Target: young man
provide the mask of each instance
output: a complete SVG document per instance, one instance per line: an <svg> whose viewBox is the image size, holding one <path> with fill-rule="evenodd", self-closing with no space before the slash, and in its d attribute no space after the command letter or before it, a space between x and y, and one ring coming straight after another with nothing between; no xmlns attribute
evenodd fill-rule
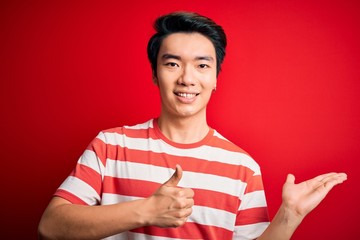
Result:
<svg viewBox="0 0 360 240"><path fill-rule="evenodd" d="M39 225L39 234L42 239L219 239L289 239L304 217L319 204L334 185L344 182L346 174L329 173L299 184L294 184L294 176L289 174L283 189L283 204L270 224L268 219L266 202L259 165L241 149L226 139L208 125L206 118L206 106L216 86L221 64L225 55L226 38L222 28L209 19L193 13L178 12L159 17L155 24L156 33L150 40L148 46L148 55L153 71L153 81L159 87L161 98L161 112L159 117L138 125L115 128L100 132L80 158L73 172L58 189L44 213Z"/></svg>

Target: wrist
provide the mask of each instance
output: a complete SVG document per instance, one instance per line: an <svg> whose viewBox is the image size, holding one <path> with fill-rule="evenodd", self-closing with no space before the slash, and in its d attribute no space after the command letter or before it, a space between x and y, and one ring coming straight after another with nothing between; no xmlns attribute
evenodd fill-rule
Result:
<svg viewBox="0 0 360 240"><path fill-rule="evenodd" d="M303 217L295 212L291 207L287 206L284 204L282 204L268 227L264 232L258 239L259 240L271 240L275 239L280 240L290 240L293 234L301 222L303 218Z"/></svg>
<svg viewBox="0 0 360 240"><path fill-rule="evenodd" d="M151 200L153 200L152 197L150 197L140 200L140 204L138 208L137 207L137 212L139 217L141 226L150 226L154 224L154 211L155 213L154 207L155 203Z"/></svg>
<svg viewBox="0 0 360 240"><path fill-rule="evenodd" d="M282 203L275 217L278 220L285 226L291 230L295 230L300 224L304 218L304 216L300 214L290 206L286 205L287 204Z"/></svg>
<svg viewBox="0 0 360 240"><path fill-rule="evenodd" d="M149 225L149 212L146 208L150 205L147 203L147 199L140 199L136 200L130 201L120 204L126 209L122 211L125 213L126 211L126 215L127 221L131 222L132 229L133 228L137 228L147 226Z"/></svg>

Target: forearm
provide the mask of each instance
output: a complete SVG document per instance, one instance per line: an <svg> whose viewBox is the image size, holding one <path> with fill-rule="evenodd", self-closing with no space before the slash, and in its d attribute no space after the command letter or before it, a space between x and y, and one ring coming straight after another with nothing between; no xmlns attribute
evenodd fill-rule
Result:
<svg viewBox="0 0 360 240"><path fill-rule="evenodd" d="M183 225L192 212L194 191L192 189L176 187L182 176L182 169L178 164L176 170L172 177L162 185L158 189L153 195L147 198L110 205L92 206L87 206L72 204L68 201L59 197L54 197L45 211L39 224L39 239L99 239L114 235L129 230L145 226L172 227L178 227Z"/></svg>
<svg viewBox="0 0 360 240"><path fill-rule="evenodd" d="M40 239L99 239L139 227L143 226L147 223L141 213L142 212L143 200L132 201L113 205L91 206L87 206L71 204L56 204L56 198L54 205L46 210L39 224L39 231Z"/></svg>
<svg viewBox="0 0 360 240"><path fill-rule="evenodd" d="M303 219L304 218L288 209L283 205L281 205L278 211L271 222L267 229L264 232L259 238L256 239L260 240L289 240Z"/></svg>

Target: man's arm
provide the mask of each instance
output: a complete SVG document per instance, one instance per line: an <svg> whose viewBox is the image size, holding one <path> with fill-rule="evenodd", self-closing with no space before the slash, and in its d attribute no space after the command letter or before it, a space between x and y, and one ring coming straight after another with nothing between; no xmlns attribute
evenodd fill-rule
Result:
<svg viewBox="0 0 360 240"><path fill-rule="evenodd" d="M39 225L39 233L40 239L99 239L130 229L145 225L145 219L141 217L144 200L140 200L118 204L102 206L88 206L72 204L66 200L59 197L54 197L45 211Z"/></svg>
<svg viewBox="0 0 360 240"><path fill-rule="evenodd" d="M257 240L289 240L295 231L307 214L311 212L326 196L333 187L343 182L347 179L347 175L343 173L327 173L329 174L324 174L298 184L295 184L295 177L291 174L289 174L283 188L282 199L282 203L277 213L267 229L264 232Z"/></svg>
<svg viewBox="0 0 360 240"><path fill-rule="evenodd" d="M192 213L194 191L190 189L176 187L178 183L181 179L182 175L182 169L178 165L175 172L172 177L157 190L153 195L148 198L110 205L94 206L88 206L72 204L63 198L58 197L54 197L45 211L39 224L39 239L99 239L136 228L149 225L163 227L177 227L183 225L186 221L188 216Z"/></svg>

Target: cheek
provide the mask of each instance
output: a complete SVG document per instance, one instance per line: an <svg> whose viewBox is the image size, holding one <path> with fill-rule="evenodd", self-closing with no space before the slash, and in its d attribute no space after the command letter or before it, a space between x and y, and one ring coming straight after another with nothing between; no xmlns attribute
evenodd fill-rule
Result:
<svg viewBox="0 0 360 240"><path fill-rule="evenodd" d="M172 94L172 90L173 88L171 83L166 81L162 81L160 80L158 84L159 90L160 93L162 98L167 98L167 96L171 96Z"/></svg>
<svg viewBox="0 0 360 240"><path fill-rule="evenodd" d="M216 84L216 81L212 80L208 80L210 81L207 81L202 85L203 93L205 93L207 98L210 98L212 94Z"/></svg>
<svg viewBox="0 0 360 240"><path fill-rule="evenodd" d="M175 71L159 71L158 74L158 79L159 83L162 83L162 85L166 85L165 84L169 86L172 83L176 82L179 75L179 73Z"/></svg>
<svg viewBox="0 0 360 240"><path fill-rule="evenodd" d="M205 77L202 79L204 80L203 83L203 89L210 90L212 91L216 85L217 81L217 79L213 77L213 75Z"/></svg>

